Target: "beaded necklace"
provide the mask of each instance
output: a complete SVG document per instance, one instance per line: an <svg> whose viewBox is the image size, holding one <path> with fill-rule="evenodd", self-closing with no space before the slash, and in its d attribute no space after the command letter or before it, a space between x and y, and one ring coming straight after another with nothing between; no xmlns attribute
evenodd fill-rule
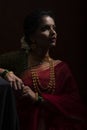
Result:
<svg viewBox="0 0 87 130"><path fill-rule="evenodd" d="M49 61L50 73L49 82L47 86L45 87L43 87L39 79L39 77L36 69L32 68L34 69L31 69L31 72L33 84L35 92L37 93L37 92L41 94L41 89L45 90L46 92L51 93L53 94L55 91L55 77L54 68L53 61L51 60Z"/></svg>

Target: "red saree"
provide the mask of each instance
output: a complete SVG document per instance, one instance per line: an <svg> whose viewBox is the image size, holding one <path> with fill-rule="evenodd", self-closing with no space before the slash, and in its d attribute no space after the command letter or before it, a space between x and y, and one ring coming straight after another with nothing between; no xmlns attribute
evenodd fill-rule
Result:
<svg viewBox="0 0 87 130"><path fill-rule="evenodd" d="M55 87L55 92L53 95L49 93L43 92L42 91L42 96L44 99L46 103L35 104L30 101L29 97L21 97L17 99L17 108L19 117L20 125L20 130L37 130L41 120L40 120L41 118L44 119L45 128L41 128L38 130L86 130L86 117L87 115L84 108L82 104L79 96L77 87L72 75L66 63L62 62L56 65L55 66L55 78L56 82ZM40 81L43 86L47 85L49 81L49 67L42 72L39 71L38 73ZM23 73L22 78L23 82L24 80L25 85L33 86L32 83L31 72L30 74L29 70L27 70Z"/></svg>

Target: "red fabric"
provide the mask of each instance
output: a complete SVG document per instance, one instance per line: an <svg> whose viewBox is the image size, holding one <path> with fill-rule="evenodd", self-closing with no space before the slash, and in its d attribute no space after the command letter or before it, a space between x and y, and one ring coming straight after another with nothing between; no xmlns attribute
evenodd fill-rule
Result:
<svg viewBox="0 0 87 130"><path fill-rule="evenodd" d="M44 114L43 114L45 121L46 126L46 130L85 130L87 129L86 122L87 124L86 120L87 114L81 102L78 91L77 86L73 77L66 63L62 62L55 66L55 72L56 86L54 95L53 95L49 93L42 92L42 96L44 99L46 103L42 104L37 104L32 103L29 97L21 98L23 97L17 98L17 107L20 123L21 130L38 130L38 123L41 115L41 111L44 111ZM47 85L49 81L49 69L47 69L42 72L39 71L38 74L40 78L40 81L43 86ZM28 85L32 87L32 81L31 74L27 69L22 76L22 80L24 81L25 85Z"/></svg>

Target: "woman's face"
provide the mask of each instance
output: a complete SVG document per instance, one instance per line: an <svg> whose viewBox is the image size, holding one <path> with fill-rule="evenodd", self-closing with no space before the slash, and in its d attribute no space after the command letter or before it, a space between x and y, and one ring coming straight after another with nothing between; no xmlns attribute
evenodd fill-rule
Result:
<svg viewBox="0 0 87 130"><path fill-rule="evenodd" d="M33 34L32 38L35 42L37 45L37 46L41 48L42 47L49 47L53 45L54 47L56 43L57 34L55 30L55 23L53 19L54 18L52 18L49 16L43 16L40 21L40 24L38 28L34 34Z"/></svg>

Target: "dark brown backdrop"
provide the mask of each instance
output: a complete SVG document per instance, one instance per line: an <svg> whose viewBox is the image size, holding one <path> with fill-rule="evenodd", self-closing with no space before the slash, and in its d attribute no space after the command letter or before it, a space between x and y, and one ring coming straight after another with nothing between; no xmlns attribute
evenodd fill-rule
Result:
<svg viewBox="0 0 87 130"><path fill-rule="evenodd" d="M85 25L85 5L84 1L78 0L33 0L32 1L28 0L8 0L10 1L5 0L1 0L0 5L0 53L8 52L9 51L16 50L20 48L20 38L21 38L23 34L22 29L23 20L26 15L31 11L34 9L38 8L49 9L53 10L56 16L57 21L57 25L58 35L56 51L53 50L53 55L55 58L59 58L63 60L67 61L70 66L79 86L80 91L85 102L86 100L87 89L86 86L86 71L85 66L86 68L85 61L85 35L84 31Z"/></svg>

